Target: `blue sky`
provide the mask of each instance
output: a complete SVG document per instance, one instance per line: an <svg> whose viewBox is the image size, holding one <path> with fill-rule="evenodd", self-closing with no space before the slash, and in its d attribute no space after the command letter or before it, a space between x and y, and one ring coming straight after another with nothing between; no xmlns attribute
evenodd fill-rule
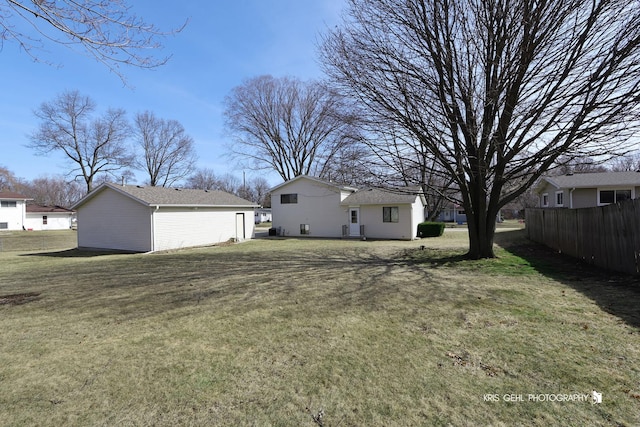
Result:
<svg viewBox="0 0 640 427"><path fill-rule="evenodd" d="M198 167L212 168L216 174L232 173L241 179L242 171L225 154L225 145L229 140L223 129L223 101L225 96L245 79L265 74L276 76L294 76L304 80L323 77L316 55L320 34L339 23L345 0L229 0L169 2L145 1L128 2L135 5L135 13L163 29L177 28L188 18L188 24L183 32L165 39L160 56L173 55L169 63L155 70L124 69L130 87L125 87L118 77L93 59L60 46L48 44L38 56L59 66L36 63L14 43L5 42L0 51L0 80L3 86L0 101L0 165L7 167L18 177L26 179L65 173L69 168L61 155L36 156L33 150L25 146L29 141L28 135L37 129L38 121L32 112L43 102L50 101L65 90L77 90L95 101L100 112L110 107L126 109L130 119L138 112L149 110L161 118L178 120L195 140L199 158ZM276 175L267 175L269 182L274 185L281 181ZM246 170L247 178L258 173ZM141 183L145 176L139 173L138 179Z"/></svg>

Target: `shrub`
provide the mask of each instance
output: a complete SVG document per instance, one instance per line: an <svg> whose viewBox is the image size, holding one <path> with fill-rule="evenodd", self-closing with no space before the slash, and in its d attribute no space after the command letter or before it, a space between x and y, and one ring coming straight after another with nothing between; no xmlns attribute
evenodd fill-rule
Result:
<svg viewBox="0 0 640 427"><path fill-rule="evenodd" d="M419 224L418 223L417 237L438 237L442 235L446 225L442 222L424 222Z"/></svg>

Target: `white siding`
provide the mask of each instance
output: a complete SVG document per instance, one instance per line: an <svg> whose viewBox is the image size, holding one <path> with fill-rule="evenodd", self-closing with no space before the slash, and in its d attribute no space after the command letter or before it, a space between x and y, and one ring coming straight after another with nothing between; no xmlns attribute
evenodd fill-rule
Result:
<svg viewBox="0 0 640 427"><path fill-rule="evenodd" d="M300 236L300 224L309 224L309 236L316 237L342 237L342 226L348 224L348 207L339 205L341 201L348 193L342 194L337 188L307 179L299 179L274 191L272 195L271 205L273 222L273 227L284 229L287 236ZM294 204L281 204L281 194L298 194L298 202Z"/></svg>
<svg viewBox="0 0 640 427"><path fill-rule="evenodd" d="M26 210L26 206L24 201L20 200L11 200L11 202L16 201L16 207L4 207L0 206L0 223L7 223L7 227L6 230L22 230L25 223Z"/></svg>
<svg viewBox="0 0 640 427"><path fill-rule="evenodd" d="M396 204L364 205L360 206L360 222L364 227L364 233L366 238L391 239L411 240L416 237L417 231L417 224L416 219L422 210L422 204L418 201L414 206L406 204ZM399 208L399 215L398 222L383 222L383 207L395 207Z"/></svg>
<svg viewBox="0 0 640 427"><path fill-rule="evenodd" d="M243 236L236 236L236 214L244 214L245 240L254 237L254 214L253 209L217 208L161 208L153 213L154 219L155 241L153 250L157 251L196 246L210 245L235 239L243 240Z"/></svg>
<svg viewBox="0 0 640 427"><path fill-rule="evenodd" d="M67 230L71 228L71 222L72 214L68 213L44 212L40 212L36 213L26 213L25 227L28 229L37 230ZM43 216L47 216L47 224L43 224Z"/></svg>
<svg viewBox="0 0 640 427"><path fill-rule="evenodd" d="M120 194L107 187L94 197L83 204L77 210L78 232L78 247L147 252L151 250L151 209L130 198Z"/></svg>

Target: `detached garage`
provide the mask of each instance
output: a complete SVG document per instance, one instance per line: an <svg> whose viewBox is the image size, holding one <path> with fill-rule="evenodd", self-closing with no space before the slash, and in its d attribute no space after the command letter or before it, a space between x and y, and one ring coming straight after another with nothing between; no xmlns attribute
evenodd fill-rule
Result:
<svg viewBox="0 0 640 427"><path fill-rule="evenodd" d="M77 211L78 235L78 248L103 249L142 252L158 251L214 244L231 240L240 241L252 238L254 234L254 209L258 206L251 202L222 191L183 189L126 185L103 184L78 202L72 208Z"/></svg>

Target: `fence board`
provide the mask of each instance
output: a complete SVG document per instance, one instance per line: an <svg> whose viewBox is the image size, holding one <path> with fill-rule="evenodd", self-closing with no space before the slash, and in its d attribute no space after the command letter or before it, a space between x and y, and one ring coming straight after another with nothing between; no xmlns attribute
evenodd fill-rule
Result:
<svg viewBox="0 0 640 427"><path fill-rule="evenodd" d="M526 219L527 236L531 240L603 268L633 274L640 275L640 198L602 207L575 209L531 208L526 211Z"/></svg>

